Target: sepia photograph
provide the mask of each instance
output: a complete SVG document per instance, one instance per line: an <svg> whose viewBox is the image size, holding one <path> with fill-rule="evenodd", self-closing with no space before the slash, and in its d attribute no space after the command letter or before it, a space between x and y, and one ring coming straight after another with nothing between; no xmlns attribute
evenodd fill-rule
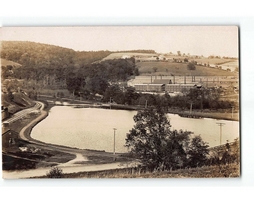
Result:
<svg viewBox="0 0 254 203"><path fill-rule="evenodd" d="M2 175L4 179L101 178L239 178L241 174L241 165L240 104L239 100L240 88L240 48L239 27L230 25L184 26L83 26L61 27L1 27L0 31L2 144Z"/></svg>

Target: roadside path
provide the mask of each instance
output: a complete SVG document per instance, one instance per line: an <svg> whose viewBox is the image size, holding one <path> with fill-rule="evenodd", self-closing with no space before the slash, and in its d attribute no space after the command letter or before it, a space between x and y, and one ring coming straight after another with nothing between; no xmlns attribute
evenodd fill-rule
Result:
<svg viewBox="0 0 254 203"><path fill-rule="evenodd" d="M65 174L68 173L86 172L99 171L109 170L116 169L127 168L132 166L132 162L124 163L120 162L116 162L114 163L106 164L88 165L84 166L82 165L72 166L74 165L62 167L61 168ZM12 171L14 172L3 171L3 177L6 179L21 179L32 178L37 177L44 176L49 172L51 168L49 167L47 168L40 168L31 170L21 171Z"/></svg>

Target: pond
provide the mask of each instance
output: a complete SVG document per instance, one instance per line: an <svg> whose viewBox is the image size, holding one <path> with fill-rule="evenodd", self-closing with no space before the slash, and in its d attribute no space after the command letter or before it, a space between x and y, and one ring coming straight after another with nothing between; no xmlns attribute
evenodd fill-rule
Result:
<svg viewBox="0 0 254 203"><path fill-rule="evenodd" d="M115 110L95 108L76 108L69 106L54 106L50 111L48 117L35 126L31 133L31 137L38 140L48 143L84 149L104 150L112 153L114 144L114 132L113 128L116 128L115 135L116 152L127 152L127 148L124 147L126 135L134 125L133 117L138 112L134 111L120 110ZM220 126L216 123L225 123L222 127L222 144L229 140L229 142L234 141L234 139L239 137L239 122L233 121L210 119L206 118L202 119L184 118L174 114L168 114L168 117L172 126L171 129L192 131L196 135L200 135L204 141L208 142L209 146L216 146L220 144Z"/></svg>

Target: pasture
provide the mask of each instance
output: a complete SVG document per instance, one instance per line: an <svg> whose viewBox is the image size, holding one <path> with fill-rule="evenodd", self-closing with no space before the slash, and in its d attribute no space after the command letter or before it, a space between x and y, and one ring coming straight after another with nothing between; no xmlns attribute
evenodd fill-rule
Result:
<svg viewBox="0 0 254 203"><path fill-rule="evenodd" d="M231 59L217 58L202 58L200 59L193 59L193 60L198 62L196 63L202 63L202 64L206 63L206 64L210 63L208 64L220 65L231 62L237 62L238 60Z"/></svg>
<svg viewBox="0 0 254 203"><path fill-rule="evenodd" d="M188 70L187 67L187 63L183 63L165 62L137 62L136 65L139 70L140 75L151 75L151 73L154 75L172 75L170 74L177 75L184 75L189 76L193 75L198 76L235 76L238 74L224 70L216 69L211 67L207 67L201 66L196 65L196 70ZM154 67L157 68L156 72L154 71Z"/></svg>
<svg viewBox="0 0 254 203"><path fill-rule="evenodd" d="M143 53L127 52L122 52L120 53L113 53L109 55L103 59L102 59L103 61L106 60L119 59L123 57L124 56L129 56L131 57L135 56L142 57L147 58L145 57L150 57L158 55L158 54Z"/></svg>

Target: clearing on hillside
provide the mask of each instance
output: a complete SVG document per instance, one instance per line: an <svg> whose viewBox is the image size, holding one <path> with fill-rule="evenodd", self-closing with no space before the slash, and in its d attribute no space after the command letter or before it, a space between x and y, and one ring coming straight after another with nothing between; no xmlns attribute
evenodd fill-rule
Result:
<svg viewBox="0 0 254 203"><path fill-rule="evenodd" d="M177 75L192 75L201 76L199 75L208 76L235 76L238 74L233 72L222 70L210 67L200 66L196 65L196 70L188 70L187 67L187 63L183 63L165 62L138 62L136 64L139 70L140 75L149 75L152 73L158 75L172 75L170 74ZM157 68L155 73L154 68Z"/></svg>
<svg viewBox="0 0 254 203"><path fill-rule="evenodd" d="M113 53L109 55L103 59L102 60L102 61L106 60L117 59L124 58L137 57L141 57L148 58L153 56L157 56L159 54L142 53L126 52L122 52L120 53Z"/></svg>

